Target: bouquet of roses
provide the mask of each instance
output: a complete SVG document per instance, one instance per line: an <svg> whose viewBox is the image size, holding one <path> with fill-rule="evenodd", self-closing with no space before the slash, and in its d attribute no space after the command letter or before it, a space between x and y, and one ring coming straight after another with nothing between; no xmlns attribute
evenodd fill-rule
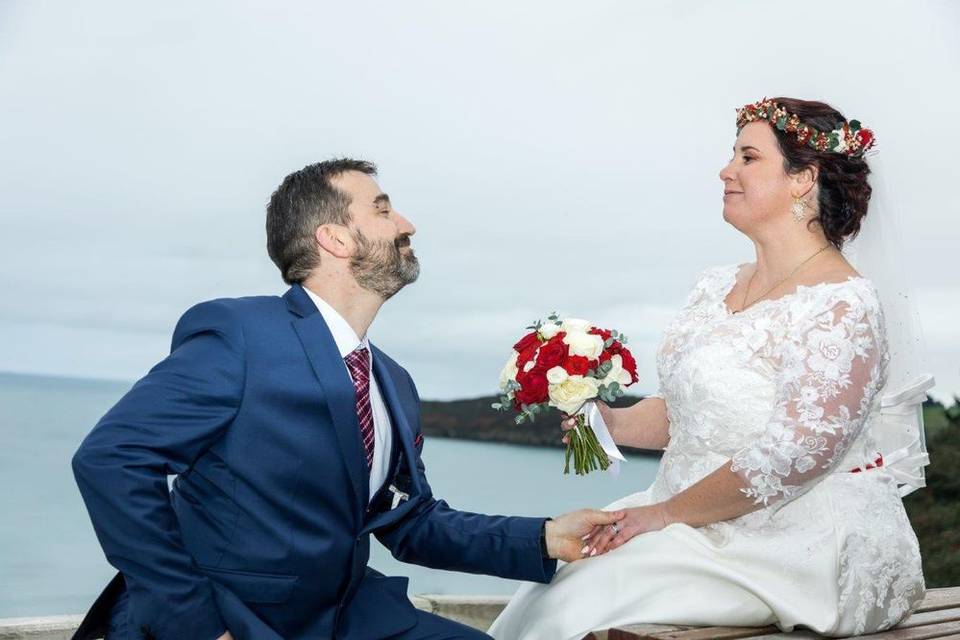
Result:
<svg viewBox="0 0 960 640"><path fill-rule="evenodd" d="M573 318L560 319L555 313L527 328L530 332L517 342L500 378L500 400L492 405L494 409L505 411L516 410L516 424L533 419L549 407L553 407L568 415L576 415L576 427L569 432L564 473L569 473L570 460L573 459L575 472L582 475L598 468L605 470L610 466L610 460L588 419L588 414L594 414L593 422L603 422L592 400L598 398L609 403L624 394L624 388L638 381L635 359L624 345L627 337L615 331L596 327L587 321ZM616 450L603 426L604 439Z"/></svg>

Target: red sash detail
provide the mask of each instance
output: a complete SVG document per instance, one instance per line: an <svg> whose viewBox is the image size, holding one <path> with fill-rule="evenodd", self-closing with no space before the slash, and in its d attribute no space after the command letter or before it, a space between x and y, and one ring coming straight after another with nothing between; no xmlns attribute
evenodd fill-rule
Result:
<svg viewBox="0 0 960 640"><path fill-rule="evenodd" d="M883 466L883 460L882 455L878 455L875 461L871 464L867 464L863 469L859 468L860 467L851 470L851 473L858 473L863 470L867 470L877 468Z"/></svg>

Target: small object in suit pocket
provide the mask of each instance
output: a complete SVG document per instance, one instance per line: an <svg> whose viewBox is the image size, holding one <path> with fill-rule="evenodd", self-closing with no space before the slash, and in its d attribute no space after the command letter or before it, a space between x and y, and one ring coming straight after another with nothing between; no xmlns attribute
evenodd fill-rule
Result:
<svg viewBox="0 0 960 640"><path fill-rule="evenodd" d="M422 431L415 436L414 442L414 446L419 450L423 448L424 437Z"/></svg>
<svg viewBox="0 0 960 640"><path fill-rule="evenodd" d="M409 494L405 492L401 491L392 483L389 487L389 491L393 494L391 506L390 508L393 509L397 508L397 506L405 500L409 499Z"/></svg>

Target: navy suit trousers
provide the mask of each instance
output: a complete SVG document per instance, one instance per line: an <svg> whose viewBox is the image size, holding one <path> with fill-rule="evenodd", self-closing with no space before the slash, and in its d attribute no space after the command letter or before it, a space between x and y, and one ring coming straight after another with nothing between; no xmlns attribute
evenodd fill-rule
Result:
<svg viewBox="0 0 960 640"><path fill-rule="evenodd" d="M397 636L394 636L388 640L490 640L490 636L472 628L427 612L417 611L418 622L415 627ZM128 634L127 623L127 606L128 598L125 590L111 609L109 625L104 640L138 640L137 636Z"/></svg>

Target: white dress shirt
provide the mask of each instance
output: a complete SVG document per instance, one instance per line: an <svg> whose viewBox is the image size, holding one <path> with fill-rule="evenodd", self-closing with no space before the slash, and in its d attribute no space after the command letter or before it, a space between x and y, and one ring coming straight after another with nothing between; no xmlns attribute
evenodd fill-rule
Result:
<svg viewBox="0 0 960 640"><path fill-rule="evenodd" d="M374 450L369 482L369 499L373 497L388 477L392 442L392 428L389 414L381 394L373 371L372 354L367 337L359 338L349 324L330 304L308 289L303 287L320 312L334 339L341 356L341 360L357 348L363 347L368 349L370 360L370 375L369 394L373 419L374 433ZM346 363L343 362L344 370L349 374Z"/></svg>

